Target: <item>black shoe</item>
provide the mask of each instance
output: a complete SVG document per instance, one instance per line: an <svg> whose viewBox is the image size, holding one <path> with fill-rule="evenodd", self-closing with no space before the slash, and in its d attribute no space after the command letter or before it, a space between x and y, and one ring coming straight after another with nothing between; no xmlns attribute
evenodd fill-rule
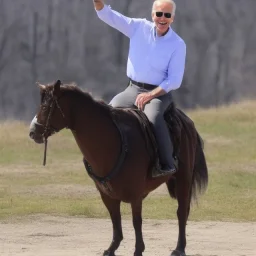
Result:
<svg viewBox="0 0 256 256"><path fill-rule="evenodd" d="M154 171L152 175L154 177L159 177L163 176L170 175L174 174L176 171L176 170L175 166L170 167L170 166L165 165L161 165L161 168L157 170Z"/></svg>

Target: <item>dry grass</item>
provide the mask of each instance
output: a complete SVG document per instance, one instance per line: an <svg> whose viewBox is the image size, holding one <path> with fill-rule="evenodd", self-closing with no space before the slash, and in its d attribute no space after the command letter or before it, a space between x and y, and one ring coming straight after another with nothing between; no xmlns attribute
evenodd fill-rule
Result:
<svg viewBox="0 0 256 256"><path fill-rule="evenodd" d="M66 130L52 137L49 141L47 167L42 167L43 151L43 146L35 144L28 136L29 124L15 121L0 123L0 217L19 216L37 213L41 213L61 215L84 215L90 217L106 217L108 214L93 183L85 172L81 155L70 132ZM191 213L191 219L198 220L215 220L256 221L256 156L255 152L256 138L255 134L256 128L256 101L247 101L241 103L221 107L217 109L200 109L188 113L195 123L205 142L205 150L209 167L210 184L207 193L199 200L199 207L194 207ZM143 211L146 218L171 218L176 219L176 212L177 202L170 199L163 185L145 200ZM123 205L122 210L125 216L130 216L130 209L129 205Z"/></svg>

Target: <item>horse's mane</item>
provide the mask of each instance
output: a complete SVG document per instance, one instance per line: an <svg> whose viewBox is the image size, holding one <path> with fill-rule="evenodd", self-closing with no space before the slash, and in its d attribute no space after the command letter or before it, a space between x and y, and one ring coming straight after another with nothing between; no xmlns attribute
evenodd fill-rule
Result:
<svg viewBox="0 0 256 256"><path fill-rule="evenodd" d="M89 101L99 106L104 111L105 111L110 114L112 112L113 108L102 100L98 100L94 99L92 95L89 92L85 91L79 87L78 87L76 83L71 83L67 84L62 84L61 86L61 90L63 94L67 93L72 94L75 98L84 100L85 101ZM46 87L48 92L53 90L53 84L51 84Z"/></svg>

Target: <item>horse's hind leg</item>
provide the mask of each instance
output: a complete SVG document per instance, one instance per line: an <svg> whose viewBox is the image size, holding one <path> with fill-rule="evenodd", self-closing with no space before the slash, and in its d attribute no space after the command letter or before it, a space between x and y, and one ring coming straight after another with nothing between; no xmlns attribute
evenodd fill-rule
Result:
<svg viewBox="0 0 256 256"><path fill-rule="evenodd" d="M123 236L121 222L120 203L120 202L121 201L112 199L103 193L101 191L101 197L105 205L108 210L112 221L113 229L113 239L108 249L104 251L103 256L115 256L115 252L118 248L120 244L120 243L123 239Z"/></svg>
<svg viewBox="0 0 256 256"><path fill-rule="evenodd" d="M189 215L191 198L191 184L190 179L186 179L185 177L177 177L176 184L176 194L178 202L177 217L178 217L179 231L178 240L176 248L172 253L171 256L185 256L186 238L186 228L187 220Z"/></svg>
<svg viewBox="0 0 256 256"><path fill-rule="evenodd" d="M135 201L131 202L133 220L133 224L135 231L136 240L134 256L142 256L142 254L145 249L142 232L142 199L138 199Z"/></svg>

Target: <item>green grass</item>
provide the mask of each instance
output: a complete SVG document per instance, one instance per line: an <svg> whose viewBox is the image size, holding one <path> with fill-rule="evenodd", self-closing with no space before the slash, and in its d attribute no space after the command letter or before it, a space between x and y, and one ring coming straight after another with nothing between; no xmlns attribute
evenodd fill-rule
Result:
<svg viewBox="0 0 256 256"><path fill-rule="evenodd" d="M108 213L103 204L98 193L95 189L94 184L85 172L82 161L82 157L70 131L65 130L49 139L46 167L42 166L44 145L38 145L28 138L29 124L17 122L4 122L0 126L0 218L4 218L41 213L57 215L67 215L74 216L81 215L89 217L108 217ZM256 142L256 102L244 102L239 104L213 109L204 110L200 109L187 113L193 119L198 130L204 139L206 156L209 169L209 185L206 193L199 198L198 203L194 203L191 210L190 219L199 221L203 220L240 221L256 221L256 156L255 152ZM168 194L155 194L145 199L143 207L143 218L170 219L176 219L177 202L169 198ZM131 212L129 204L122 204L122 211L124 218L130 218Z"/></svg>
<svg viewBox="0 0 256 256"><path fill-rule="evenodd" d="M17 165L30 163L31 164L38 164L43 161L43 153L44 149L42 145L38 145L31 140L28 135L29 131L29 124L26 124L18 122L7 122L0 124L0 165ZM49 164L56 162L55 159L61 162L62 159L71 161L79 158L79 150L69 130L63 130L60 134L56 134L49 140L48 145L48 150L47 152ZM83 158L80 156L80 160Z"/></svg>

